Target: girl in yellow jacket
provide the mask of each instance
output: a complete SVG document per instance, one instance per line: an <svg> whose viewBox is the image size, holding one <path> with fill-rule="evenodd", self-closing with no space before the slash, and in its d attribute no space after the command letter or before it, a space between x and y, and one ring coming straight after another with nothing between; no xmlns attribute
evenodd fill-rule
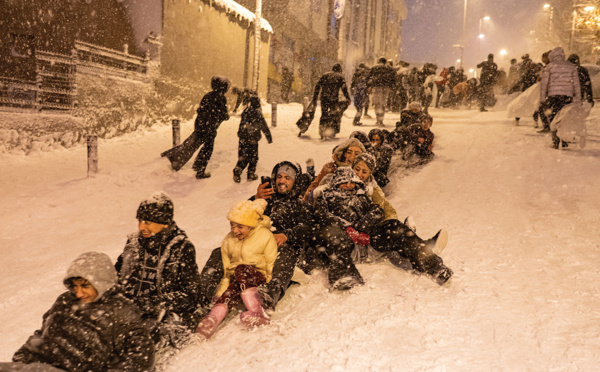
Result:
<svg viewBox="0 0 600 372"><path fill-rule="evenodd" d="M263 199L258 199L254 201L243 201L236 204L229 212L227 217L230 222L231 232L225 237L221 246L221 251L224 270L224 276L218 287L216 295L217 299L211 312L200 322L196 332L206 339L212 336L229 311L237 306L241 298L247 310L241 314L241 321L248 327L269 324L269 317L262 307L257 289L258 286L271 280L274 262L277 256L277 244L270 230L271 224L269 217L262 214L268 203Z"/></svg>

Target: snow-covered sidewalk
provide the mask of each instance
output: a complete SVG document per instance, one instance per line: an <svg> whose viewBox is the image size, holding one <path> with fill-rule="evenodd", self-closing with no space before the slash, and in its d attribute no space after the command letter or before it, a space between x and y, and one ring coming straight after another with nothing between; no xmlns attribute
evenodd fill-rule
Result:
<svg viewBox="0 0 600 372"><path fill-rule="evenodd" d="M433 109L436 158L424 167L392 174L392 184L385 189L401 216L412 215L417 223L419 235L428 238L441 228L447 229L451 237L442 257L456 275L442 288L428 278L404 272L387 263L358 265L367 283L347 293L328 293L325 273L316 272L305 285L291 287L273 315L272 325L252 331L244 330L237 317L230 320L206 343L191 345L174 357L171 371L257 369L288 371L368 371L595 370L600 359L600 312L598 308L600 247L597 227L600 220L600 171L600 115L594 109L589 119L587 148L558 151L550 148L550 137L535 132L531 119L521 119L522 126L515 127L502 110L487 112ZM232 183L232 170L237 159L238 116L221 125L209 169L213 178L198 181L189 165L176 174L158 154L171 145L171 127L163 126L100 142L100 174L87 179L85 146L24 155L0 154L0 245L2 249L0 288L0 361L9 361L15 351L40 324L43 314L63 290L62 277L69 263L82 251L101 251L116 259L124 246L126 235L136 229L135 211L141 199L160 189L170 194L175 201L175 219L195 243L200 268L228 231L226 212L233 203L253 195L259 182ZM330 159L332 149L340 140L318 141L318 114L306 137L298 138L295 123L301 112L300 104L279 105L279 125L272 129L274 144L260 143L258 175L268 175L276 162L286 159L304 163L309 156L315 159L317 170ZM351 127L352 108L343 121L341 139L356 129L368 131L374 127L374 119L361 128ZM391 130L398 116L388 114L387 127ZM182 137L190 133L193 122L184 123Z"/></svg>

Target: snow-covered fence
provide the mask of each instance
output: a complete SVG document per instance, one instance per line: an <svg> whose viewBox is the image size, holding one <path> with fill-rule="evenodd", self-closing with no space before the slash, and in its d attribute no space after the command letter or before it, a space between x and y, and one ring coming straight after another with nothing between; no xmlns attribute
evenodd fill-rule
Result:
<svg viewBox="0 0 600 372"><path fill-rule="evenodd" d="M77 75L93 75L107 77L112 77L145 83L151 82L148 71L149 56L142 58L130 54L79 41L76 41L71 56L42 50L35 50L35 73L36 79L32 81L6 76L0 76L0 106L11 111L33 110L62 111L69 111L75 109L78 104Z"/></svg>

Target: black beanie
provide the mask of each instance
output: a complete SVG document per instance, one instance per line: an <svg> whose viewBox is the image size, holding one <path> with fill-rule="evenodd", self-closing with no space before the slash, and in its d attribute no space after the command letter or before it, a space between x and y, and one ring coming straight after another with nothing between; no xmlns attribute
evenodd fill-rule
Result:
<svg viewBox="0 0 600 372"><path fill-rule="evenodd" d="M165 225L169 225L173 222L174 210L174 206L172 201L168 195L165 192L159 191L150 196L151 197L143 201L142 201L138 209L136 219Z"/></svg>

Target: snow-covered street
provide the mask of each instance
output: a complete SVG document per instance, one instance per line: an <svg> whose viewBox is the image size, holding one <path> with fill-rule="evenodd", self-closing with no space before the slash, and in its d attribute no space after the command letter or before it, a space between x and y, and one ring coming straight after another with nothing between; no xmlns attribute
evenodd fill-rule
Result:
<svg viewBox="0 0 600 372"><path fill-rule="evenodd" d="M325 272L315 272L303 285L291 287L273 315L272 325L251 331L245 330L238 317L230 317L209 342L190 344L173 359L169 371L227 371L232 370L321 371L594 371L600 359L600 269L600 235L597 230L600 222L600 111L593 109L587 123L589 136L584 150L575 145L561 151L552 149L549 135L539 134L528 117L516 127L500 107L484 113L474 110L432 109L436 159L423 167L407 170L399 167L390 177L392 183L384 189L400 216L414 216L418 234L427 239L443 227L449 232L449 242L441 256L456 275L442 288L429 278L404 272L386 262L357 265L367 283L346 293L329 293ZM232 171L237 159L239 117L233 117L220 127L208 170L213 177L196 181L190 163L176 174L159 154L171 146L171 126L158 125L149 130L99 142L99 175L87 179L86 146L28 154L0 154L0 244L3 258L0 262L0 361L7 361L41 323L42 316L64 289L61 281L69 263L83 251L101 251L116 260L124 246L127 234L137 230L136 211L140 201L156 190L165 190L175 202L175 220L195 244L200 268L230 229L225 215L234 202L253 196L259 181L233 184ZM330 159L332 148L354 130L374 129L374 119L365 121L365 127L352 127L353 106L347 111L338 140L318 140L318 114L306 136L298 138L295 123L302 109L300 104L279 105L278 126L271 129L275 143L260 142L258 175L269 175L274 164L284 159L298 161L304 168L307 157L314 158L317 170ZM399 114L387 114L385 122L390 131ZM182 124L183 139L192 131L192 121ZM262 108L269 122L270 105Z"/></svg>

